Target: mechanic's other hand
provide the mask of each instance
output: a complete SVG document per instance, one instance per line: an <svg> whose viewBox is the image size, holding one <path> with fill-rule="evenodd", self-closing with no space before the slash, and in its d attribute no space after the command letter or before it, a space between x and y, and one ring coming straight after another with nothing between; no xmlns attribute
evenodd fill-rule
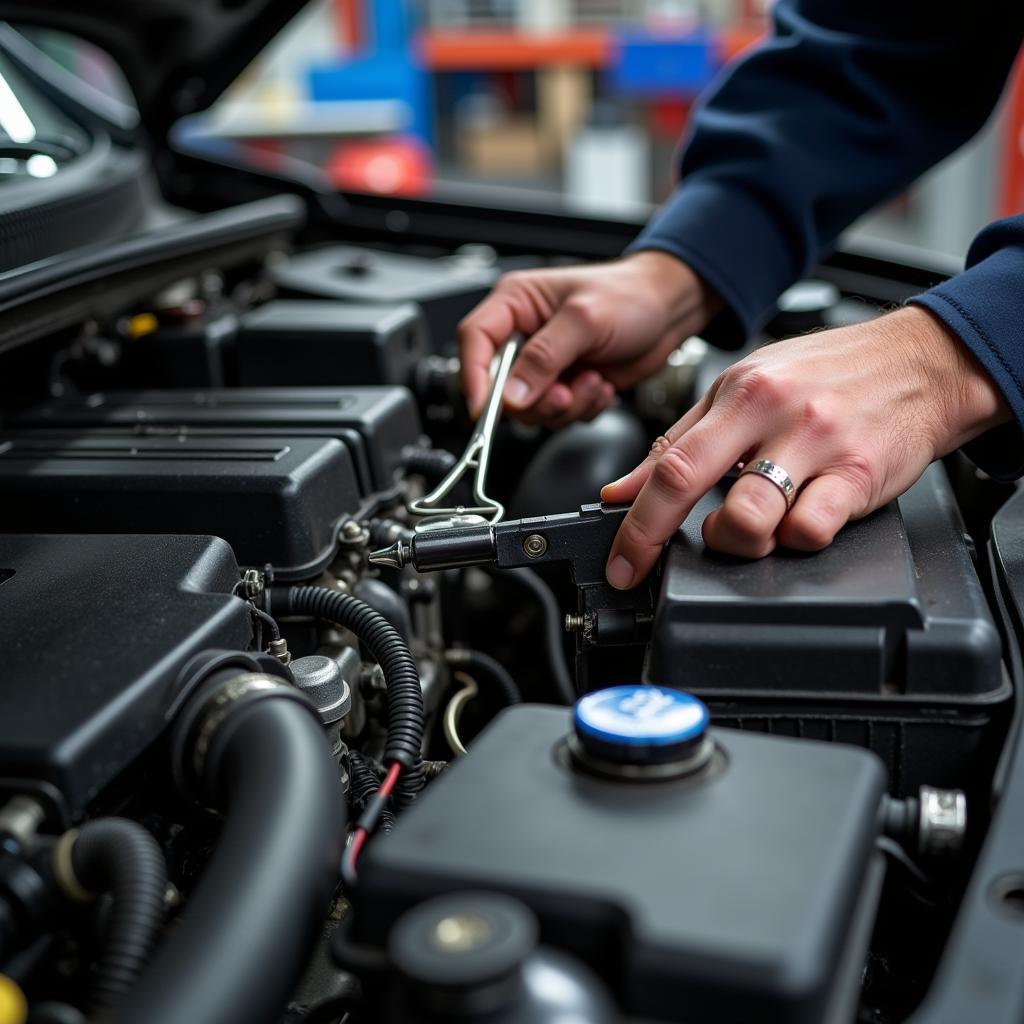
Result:
<svg viewBox="0 0 1024 1024"><path fill-rule="evenodd" d="M717 308L718 300L685 263L666 253L646 250L607 264L513 272L502 277L489 297L463 320L459 328L462 382L472 417L481 413L490 388L489 364L509 336L518 330L526 339L505 390L505 407L524 422L558 426L579 419L590 419L611 403L616 389L630 386L657 370L671 351L687 336L699 331Z"/></svg>
<svg viewBox="0 0 1024 1024"><path fill-rule="evenodd" d="M709 514L703 525L703 538L710 548L743 557L760 558L779 545L809 551L826 547L846 522L863 516L909 489L930 462L1011 416L993 381L954 335L923 309L911 306L869 323L800 337L768 345L735 364L720 376L704 398L655 443L647 459L625 477L602 489L602 500L614 503L634 502L614 542L607 564L608 581L619 589L634 586L654 567L662 548L701 497L737 463L767 459L784 468L799 492L789 512L784 495L770 480L753 473L738 478L720 508Z"/></svg>

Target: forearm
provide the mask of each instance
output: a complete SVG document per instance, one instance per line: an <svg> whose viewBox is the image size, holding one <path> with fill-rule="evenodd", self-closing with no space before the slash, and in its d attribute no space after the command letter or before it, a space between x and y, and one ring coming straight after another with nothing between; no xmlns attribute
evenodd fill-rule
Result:
<svg viewBox="0 0 1024 1024"><path fill-rule="evenodd" d="M630 248L664 250L685 261L722 296L728 309L713 340L738 345L761 325L781 291L812 267L852 220L904 186L975 133L993 108L1024 33L1024 6L982 0L965 20L948 4L925 0L894 4L880 0L779 0L773 37L732 69L698 107L680 165L680 187Z"/></svg>
<svg viewBox="0 0 1024 1024"><path fill-rule="evenodd" d="M989 431L965 447L965 452L980 466L992 475L1002 479L1014 479L1024 474L1024 302L1024 215L997 222L982 232L971 247L965 271L910 301L927 309L959 338L972 357L997 387L1014 421L1006 427Z"/></svg>

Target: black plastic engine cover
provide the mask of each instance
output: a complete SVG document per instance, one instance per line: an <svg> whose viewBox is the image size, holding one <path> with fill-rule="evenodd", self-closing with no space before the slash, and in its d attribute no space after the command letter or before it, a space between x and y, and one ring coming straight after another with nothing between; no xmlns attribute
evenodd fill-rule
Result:
<svg viewBox="0 0 1024 1024"><path fill-rule="evenodd" d="M348 246L327 246L292 256L272 270L273 281L283 292L291 295L337 299L353 303L378 303L415 302L421 309L428 324L433 350L446 352L453 347L457 324L490 290L499 275L498 267L483 267L457 257L434 258Z"/></svg>
<svg viewBox="0 0 1024 1024"><path fill-rule="evenodd" d="M0 647L3 651L0 693L0 775L47 781L59 789L72 813L80 809L154 741L164 725L179 673L193 655L210 648L245 649L251 641L251 626L245 602L230 594L240 575L229 545L214 536L0 535Z"/></svg>
<svg viewBox="0 0 1024 1024"><path fill-rule="evenodd" d="M235 351L238 381L242 386L265 385L409 385L416 364L428 354L429 348L426 325L419 307L412 303L369 305L307 300L277 300L242 315Z"/></svg>
<svg viewBox="0 0 1024 1024"><path fill-rule="evenodd" d="M562 746L572 721L566 709L524 705L505 711L400 819L393 832L368 845L360 870L355 923L361 938L380 944L404 909L438 893L477 888L509 893L527 902L540 918L544 940L582 957L609 983L628 1012L652 1019L722 1024L756 1021L821 1024L846 952L853 961L858 954L845 945L868 880L884 782L883 767L872 754L846 747L712 729L722 759L716 771L698 780L647 783L607 781L569 767ZM870 915L877 891L861 903Z"/></svg>
<svg viewBox="0 0 1024 1024"><path fill-rule="evenodd" d="M187 434L195 437L247 436L336 437L348 446L365 494L392 486L405 447L418 442L421 431L415 400L407 388L363 386L340 388L255 388L117 391L64 398L30 409L14 420L14 427L86 427L118 434Z"/></svg>
<svg viewBox="0 0 1024 1024"><path fill-rule="evenodd" d="M124 438L83 433L75 437L0 435L0 530L7 532L110 532L208 534L224 537L231 545L240 564L260 567L269 562L281 580L305 580L325 569L335 553L340 519L359 510L360 492L348 450L340 441L329 438Z"/></svg>

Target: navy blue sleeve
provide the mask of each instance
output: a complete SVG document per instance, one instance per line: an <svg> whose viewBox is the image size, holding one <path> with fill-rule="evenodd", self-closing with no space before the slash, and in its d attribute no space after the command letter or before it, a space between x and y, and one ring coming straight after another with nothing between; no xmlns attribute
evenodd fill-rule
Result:
<svg viewBox="0 0 1024 1024"><path fill-rule="evenodd" d="M968 10L957 0L782 0L775 6L773 37L727 71L696 109L681 160L679 187L627 251L656 248L679 256L721 294L727 309L706 334L716 344L734 348L755 332L771 312L780 293L819 262L848 224L883 200L898 193L923 172L963 143L982 126L998 99L1024 33L1024 3L1001 0L975 0ZM1002 258L1024 265L1024 250ZM1006 344L993 335L995 347L1005 352Z"/></svg>
<svg viewBox="0 0 1024 1024"><path fill-rule="evenodd" d="M987 432L964 448L964 452L985 471L999 479L1014 479L1024 474L1024 265L1024 216L1017 216L993 223L975 239L968 253L966 270L920 296L909 301L927 308L938 317L963 341L1000 389L1014 416L1014 422Z"/></svg>

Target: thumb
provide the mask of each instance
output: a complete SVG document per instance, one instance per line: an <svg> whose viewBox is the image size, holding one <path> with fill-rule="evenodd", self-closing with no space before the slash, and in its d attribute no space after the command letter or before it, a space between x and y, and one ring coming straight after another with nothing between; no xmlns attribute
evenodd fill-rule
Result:
<svg viewBox="0 0 1024 1024"><path fill-rule="evenodd" d="M594 342L594 330L572 306L562 306L550 320L527 341L513 367L504 394L506 406L515 411L526 409L542 396L567 368L592 347Z"/></svg>

